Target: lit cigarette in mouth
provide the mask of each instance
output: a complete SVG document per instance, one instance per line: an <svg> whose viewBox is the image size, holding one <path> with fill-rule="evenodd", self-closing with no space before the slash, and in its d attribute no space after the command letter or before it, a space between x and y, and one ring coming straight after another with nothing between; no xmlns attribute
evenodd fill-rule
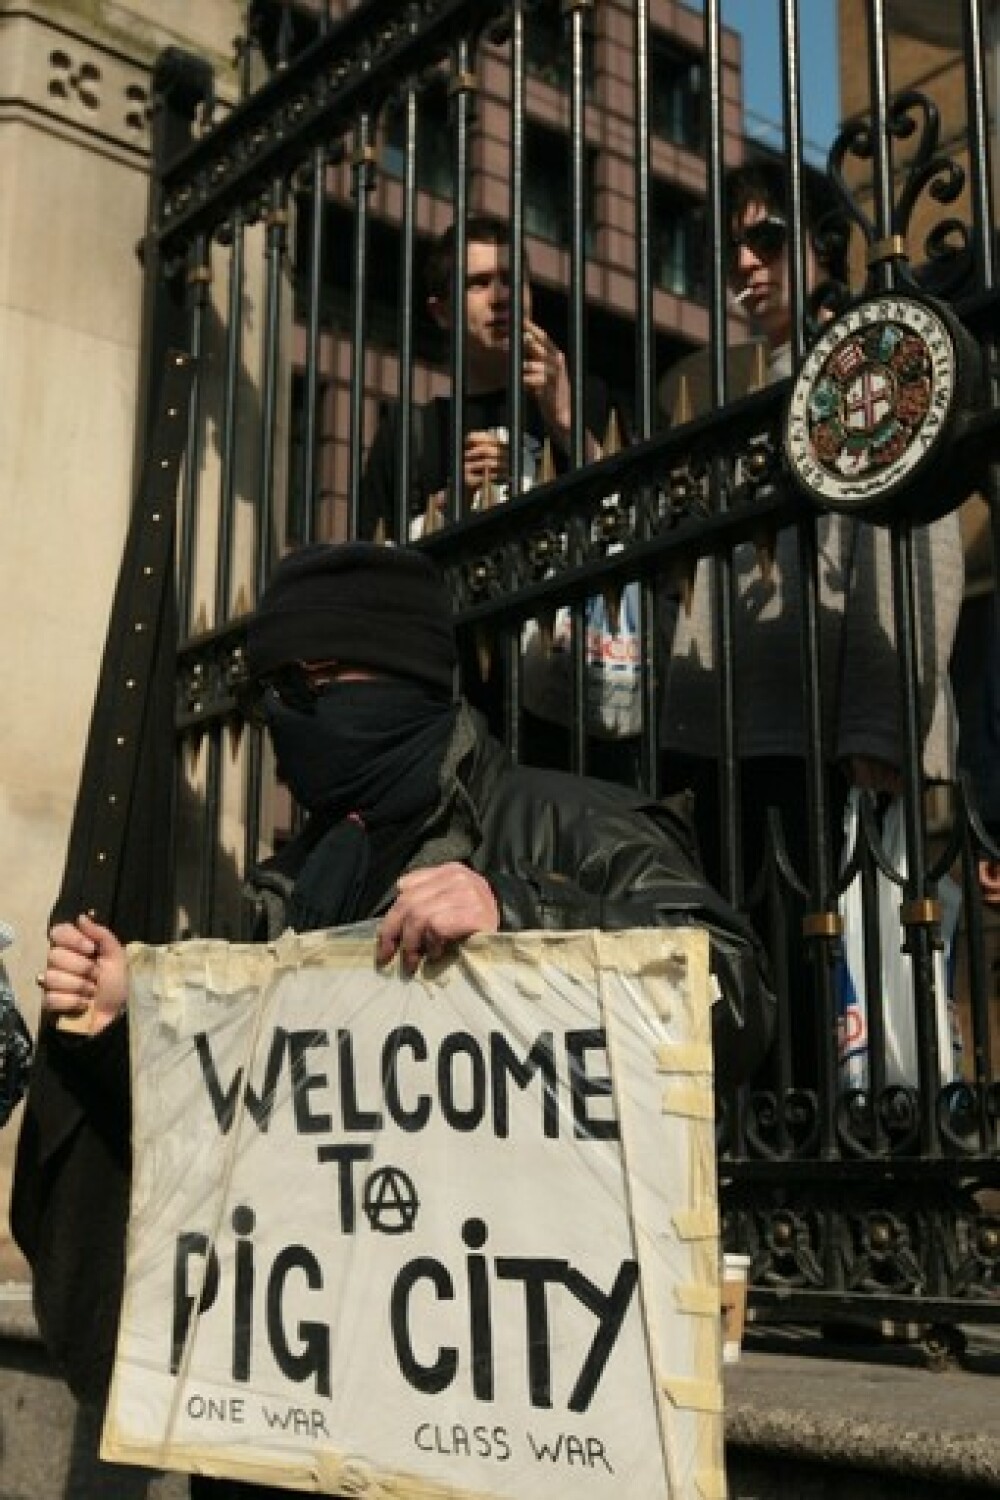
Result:
<svg viewBox="0 0 1000 1500"><path fill-rule="evenodd" d="M740 292L733 295L733 300L737 305L741 304L754 293L754 289L748 286Z"/></svg>

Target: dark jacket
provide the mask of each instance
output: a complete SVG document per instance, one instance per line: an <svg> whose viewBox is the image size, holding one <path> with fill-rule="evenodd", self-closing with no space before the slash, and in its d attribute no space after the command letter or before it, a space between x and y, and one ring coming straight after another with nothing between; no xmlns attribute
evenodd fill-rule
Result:
<svg viewBox="0 0 1000 1500"><path fill-rule="evenodd" d="M685 795L658 802L624 786L560 772L513 765L503 747L486 732L480 716L463 708L442 766L440 800L421 832L418 853L407 862L411 870L459 860L487 877L499 902L501 930L570 930L689 925L707 928L711 936L712 968L722 994L712 1013L717 1084L725 1091L748 1077L762 1058L771 1037L774 1003L764 973L762 952L748 924L710 887L701 871ZM272 940L287 926L285 911L297 871L311 843L309 829L254 875L255 936ZM394 882L372 902L368 916L380 915L394 899Z"/></svg>
<svg viewBox="0 0 1000 1500"><path fill-rule="evenodd" d="M725 1089L751 1074L770 1038L773 1002L760 966L760 951L747 926L706 883L700 872L683 801L655 802L623 786L512 765L502 747L487 735L479 717L463 707L442 766L440 801L423 827L410 869L461 860L487 876L497 896L503 930L573 929L692 925L708 928L721 995L712 1011L718 1082ZM70 1386L80 1398L103 1399L112 1361L121 1283L129 1169L126 1023L123 1019L89 1041L44 1028L19 1146L12 1211L14 1235L34 1270L36 1311L43 1338ZM255 873L250 884L253 935L267 940L285 928L285 908L305 853L316 849L307 830ZM395 882L370 904L372 917L389 907Z"/></svg>

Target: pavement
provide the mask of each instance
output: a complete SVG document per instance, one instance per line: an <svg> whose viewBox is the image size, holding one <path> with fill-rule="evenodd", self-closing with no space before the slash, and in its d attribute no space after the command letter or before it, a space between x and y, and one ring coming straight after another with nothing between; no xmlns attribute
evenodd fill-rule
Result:
<svg viewBox="0 0 1000 1500"><path fill-rule="evenodd" d="M779 1460L786 1467L795 1460L827 1469L863 1468L868 1475L892 1477L901 1483L900 1494L915 1494L914 1484L950 1498L965 1493L1000 1493L1000 1327L985 1325L962 1329L967 1345L960 1364L946 1361L941 1368L928 1368L925 1352L914 1336L888 1337L845 1330L843 1342L812 1329L780 1326L748 1329L741 1360L726 1371L726 1432L731 1468L734 1452ZM863 1493L858 1484L844 1493Z"/></svg>
<svg viewBox="0 0 1000 1500"><path fill-rule="evenodd" d="M748 1327L741 1360L725 1368L727 1464L730 1500L929 1500L964 1500L987 1494L1000 1495L1000 1327L965 1328L968 1345L961 1364L931 1371L919 1344L874 1337L867 1343L843 1342L804 1327ZM37 1337L24 1283L0 1283L0 1500L188 1500L185 1477L95 1463L99 1425L97 1414L78 1408L49 1367Z"/></svg>

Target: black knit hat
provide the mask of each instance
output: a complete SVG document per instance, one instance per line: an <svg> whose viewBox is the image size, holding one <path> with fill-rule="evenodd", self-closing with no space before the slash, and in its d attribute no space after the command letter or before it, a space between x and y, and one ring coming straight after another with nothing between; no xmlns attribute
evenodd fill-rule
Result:
<svg viewBox="0 0 1000 1500"><path fill-rule="evenodd" d="M292 662L332 661L418 680L450 694L457 655L450 601L443 580L429 559L413 549L360 542L308 545L289 554L277 565L247 626L247 663L249 676L254 680Z"/></svg>

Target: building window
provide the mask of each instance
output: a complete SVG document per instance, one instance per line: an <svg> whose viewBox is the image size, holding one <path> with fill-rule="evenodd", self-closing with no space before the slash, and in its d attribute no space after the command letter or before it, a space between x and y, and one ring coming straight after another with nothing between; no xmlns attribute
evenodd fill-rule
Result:
<svg viewBox="0 0 1000 1500"><path fill-rule="evenodd" d="M704 207L700 200L659 182L653 188L653 273L656 284L661 288L676 295L702 302L707 298Z"/></svg>
<svg viewBox="0 0 1000 1500"><path fill-rule="evenodd" d="M570 243L572 220L570 184L569 145L564 135L530 123L525 131L525 169L524 222L528 234L566 248ZM594 210L594 153L588 151L585 170L583 215L587 251L592 252Z"/></svg>
<svg viewBox="0 0 1000 1500"><path fill-rule="evenodd" d="M702 59L696 54L682 49L660 37L650 37L650 128L653 134L671 143L692 150L700 150L704 140L704 73Z"/></svg>
<svg viewBox="0 0 1000 1500"><path fill-rule="evenodd" d="M571 84L572 57L571 32L566 19L548 11L534 10L527 15L525 30L525 61L528 74L542 82L562 92L568 92ZM592 89L594 72L592 38L588 27L585 31L584 54L584 86L588 92Z"/></svg>
<svg viewBox="0 0 1000 1500"><path fill-rule="evenodd" d="M454 165L446 86L444 82L435 82L419 94L418 99L416 154L416 179L419 190L450 200L454 197L453 182ZM383 146L381 158L383 170L390 176L402 178L405 174L407 113L405 102L394 101L386 109L384 120Z"/></svg>

